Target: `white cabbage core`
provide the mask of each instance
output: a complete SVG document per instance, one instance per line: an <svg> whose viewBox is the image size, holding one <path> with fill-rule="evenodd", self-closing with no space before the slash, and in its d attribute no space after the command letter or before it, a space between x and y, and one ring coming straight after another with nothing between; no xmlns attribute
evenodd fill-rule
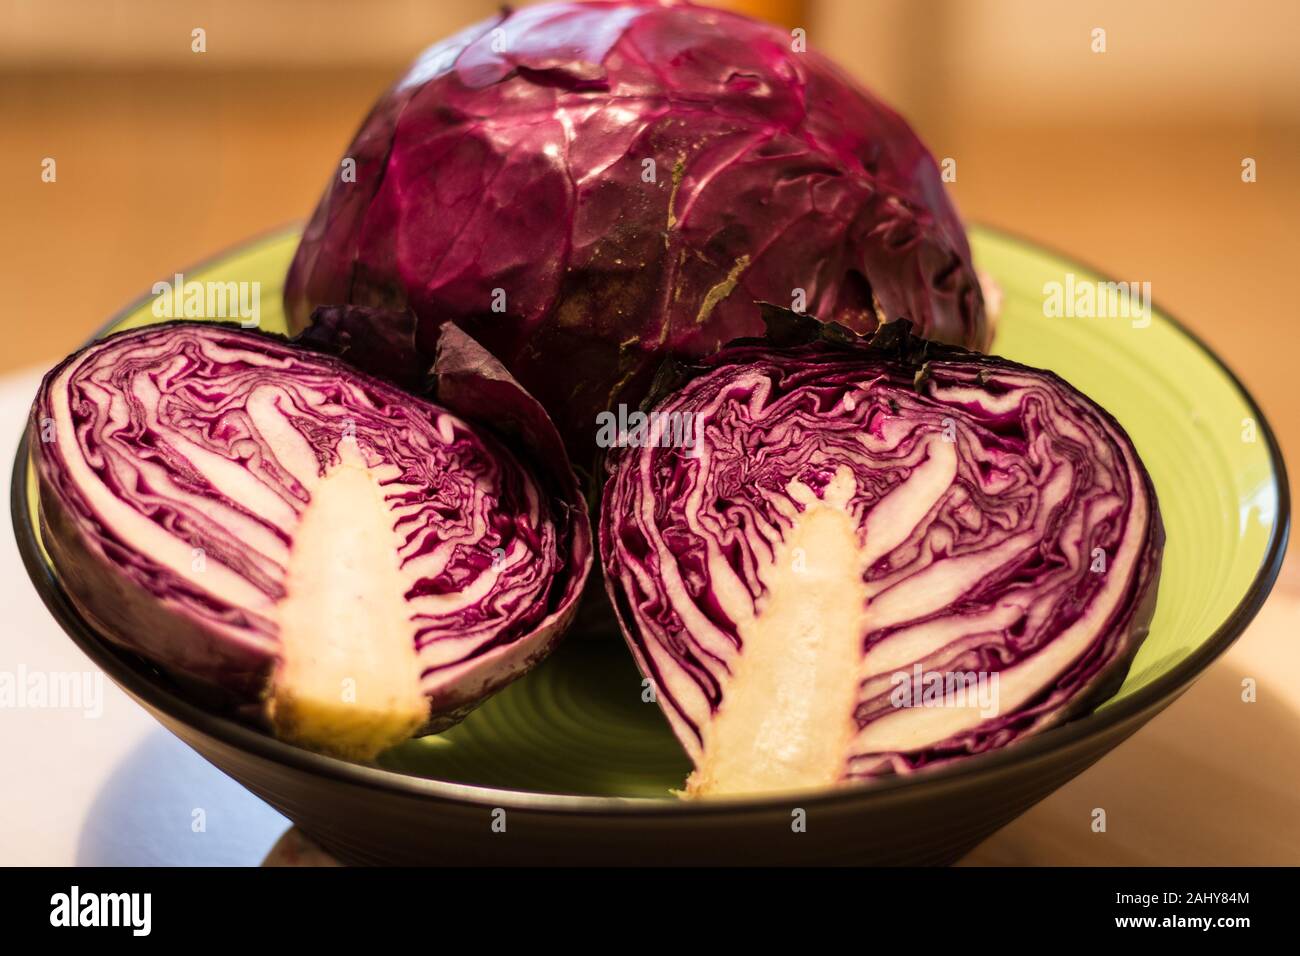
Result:
<svg viewBox="0 0 1300 956"><path fill-rule="evenodd" d="M351 442L340 442L341 463L330 469L312 490L310 503L300 517L287 570L286 595L275 607L281 641L280 662L272 682L267 708L279 737L315 748L364 759L411 736L428 717L428 702L422 692L410 607L403 595L411 583L398 567L399 539L393 529L394 518L374 470L367 468Z"/></svg>
<svg viewBox="0 0 1300 956"><path fill-rule="evenodd" d="M844 775L847 748L855 728L851 721L866 628L862 552L849 502L856 488L851 471L841 468L819 497L796 480L787 489L802 506L763 577L769 588L754 610L736 620L742 645L716 718L705 727L703 757L686 785L689 795L750 794L833 785ZM733 609L743 602L727 600Z"/></svg>

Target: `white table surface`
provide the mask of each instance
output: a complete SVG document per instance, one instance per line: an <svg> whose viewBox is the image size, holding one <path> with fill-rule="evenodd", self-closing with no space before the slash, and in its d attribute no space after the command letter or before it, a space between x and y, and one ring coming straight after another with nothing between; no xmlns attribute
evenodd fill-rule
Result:
<svg viewBox="0 0 1300 956"><path fill-rule="evenodd" d="M102 714L95 716L82 711L0 707L0 865L258 865L288 825L286 820L176 739L102 675ZM28 579L14 543L6 495L0 533L0 672L83 673L95 668L52 619ZM10 464L40 375L33 372L0 378L0 447L7 490Z"/></svg>
<svg viewBox="0 0 1300 956"><path fill-rule="evenodd" d="M966 859L967 864L1300 864L1300 578L1292 561L1277 591L1251 629L1183 698L1104 760L987 841ZM102 676L102 714L0 706L0 865L258 865L289 824L282 816L214 768L166 731ZM14 544L6 499L0 537L0 672L90 672L93 667L50 617L27 578ZM36 371L0 378L0 463L6 476L40 376ZM1241 680L1249 676L1258 680L1258 702L1241 702ZM1092 810L1107 809L1107 832L1092 832Z"/></svg>

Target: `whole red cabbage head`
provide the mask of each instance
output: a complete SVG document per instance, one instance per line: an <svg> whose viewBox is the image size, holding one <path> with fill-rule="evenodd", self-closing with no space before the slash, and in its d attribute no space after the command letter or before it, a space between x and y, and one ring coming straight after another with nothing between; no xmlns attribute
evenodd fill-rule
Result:
<svg viewBox="0 0 1300 956"><path fill-rule="evenodd" d="M547 408L579 461L587 459L601 410L641 400L662 356L700 357L733 339L763 332L756 301L776 302L867 333L884 321L906 316L923 336L983 349L989 332L966 237L931 155L904 121L794 33L724 11L673 2L548 3L498 15L429 48L365 119L307 228L288 275L285 295L290 327L301 331L317 305L410 307L420 320L413 347L430 351L441 321L450 318L487 346Z"/></svg>

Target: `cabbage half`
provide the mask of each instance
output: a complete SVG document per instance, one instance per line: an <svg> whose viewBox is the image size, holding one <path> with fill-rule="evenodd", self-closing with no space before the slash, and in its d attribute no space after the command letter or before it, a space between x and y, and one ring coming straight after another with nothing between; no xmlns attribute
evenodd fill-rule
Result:
<svg viewBox="0 0 1300 956"><path fill-rule="evenodd" d="M172 323L113 335L73 355L46 375L33 411L31 448L38 473L44 542L76 606L108 637L174 673L219 686L239 700L256 701L278 737L315 749L362 760L427 728L450 722L545 655L571 618L592 557L587 517L556 437L507 447L492 431L329 357L262 334L206 323ZM541 409L471 340L450 326L439 344L437 373L446 402L471 411L487 389L498 421L545 422Z"/></svg>
<svg viewBox="0 0 1300 956"><path fill-rule="evenodd" d="M675 374L686 383L654 404L649 426L626 434L610 458L599 533L606 581L631 649L695 767L686 787L689 794L741 794L792 790L899 773L998 748L1085 710L1116 689L1145 634L1153 611L1164 534L1151 483L1128 437L1112 417L1055 375L1012 362L921 342L897 322L866 347L841 331L804 344L740 344Z"/></svg>

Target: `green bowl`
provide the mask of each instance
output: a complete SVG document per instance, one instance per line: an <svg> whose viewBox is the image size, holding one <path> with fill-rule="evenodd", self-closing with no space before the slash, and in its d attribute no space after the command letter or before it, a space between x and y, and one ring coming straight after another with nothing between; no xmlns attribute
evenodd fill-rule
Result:
<svg viewBox="0 0 1300 956"><path fill-rule="evenodd" d="M1167 536L1158 604L1149 635L1119 692L1092 714L1004 749L921 774L791 798L683 802L672 796L690 767L655 704L642 702L640 678L618 635L590 629L570 635L556 655L443 734L408 743L383 755L380 767L361 766L299 750L201 705L154 666L107 643L73 610L40 544L35 486L24 441L15 464L12 503L20 549L36 587L65 630L119 685L209 760L290 817L308 834L344 860L359 862L948 862L1091 764L1175 699L1238 636L1263 603L1279 569L1290 523L1286 475L1274 435L1246 390L1203 344L1156 307L1140 317L1054 317L1044 304L1049 290L1102 280L1094 271L1025 241L985 229L972 231L975 259L1004 292L994 352L1057 372L1112 412L1131 435L1155 482ZM299 233L290 229L256 240L184 274L187 280L260 282L262 328L284 332L280 290ZM102 334L156 321L146 296L108 324Z"/></svg>

